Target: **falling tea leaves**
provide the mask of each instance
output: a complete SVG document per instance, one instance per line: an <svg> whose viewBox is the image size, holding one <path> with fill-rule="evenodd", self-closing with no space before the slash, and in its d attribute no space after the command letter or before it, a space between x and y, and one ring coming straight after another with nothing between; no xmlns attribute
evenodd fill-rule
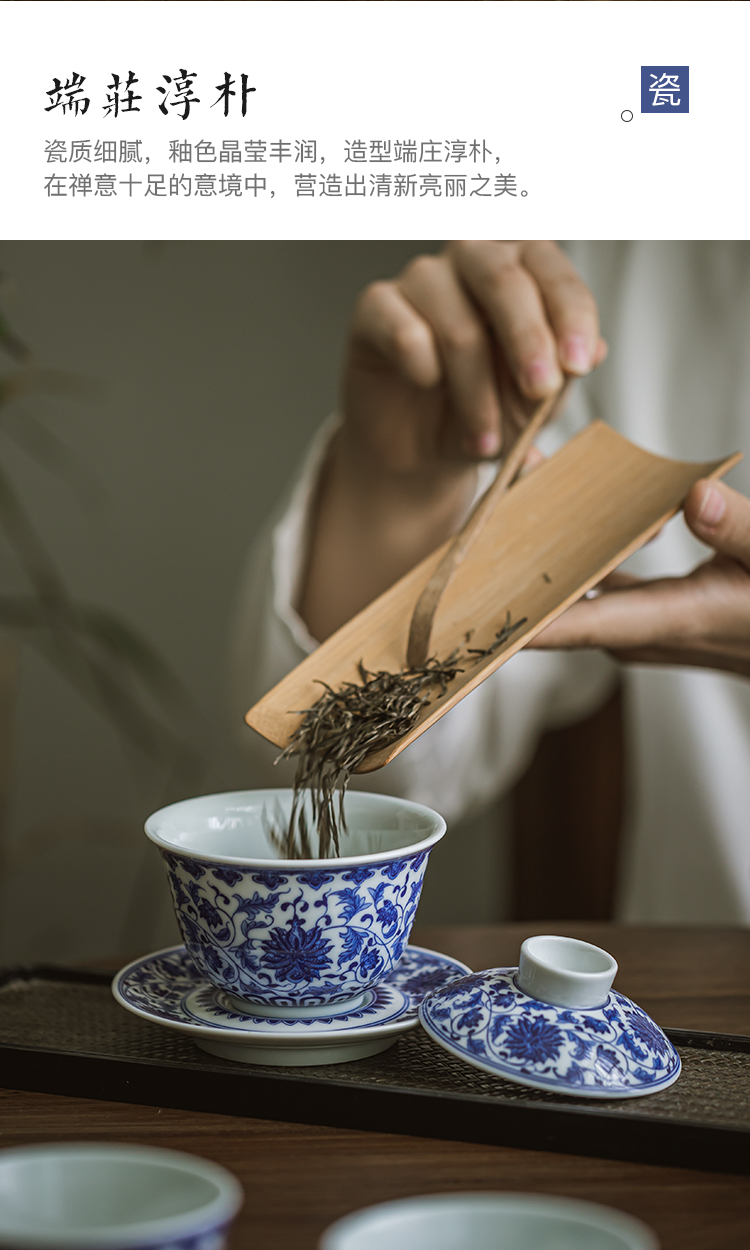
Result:
<svg viewBox="0 0 750 1250"><path fill-rule="evenodd" d="M285 859L313 858L312 832L317 832L319 858L338 857L340 833L345 828L344 797L349 780L368 756L398 741L413 728L423 707L445 695L451 683L467 664L476 664L497 652L526 621L525 617L512 624L510 612L488 648L469 648L462 656L457 649L445 661L432 657L425 664L393 673L386 670L370 672L359 662L359 682L347 682L336 690L324 683L324 694L305 712L280 758L298 757L290 817L285 833L276 830L271 836Z"/></svg>

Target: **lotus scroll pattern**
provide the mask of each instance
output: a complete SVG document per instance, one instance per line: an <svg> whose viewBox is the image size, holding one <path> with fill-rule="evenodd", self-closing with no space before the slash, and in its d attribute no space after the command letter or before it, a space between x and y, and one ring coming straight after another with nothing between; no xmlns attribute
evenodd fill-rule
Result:
<svg viewBox="0 0 750 1250"><path fill-rule="evenodd" d="M348 1001L384 980L398 962L406 946L420 896L429 851L352 867L332 862L321 869L237 867L162 851L180 928L188 951L200 972L218 988L270 1007L316 1007Z"/></svg>
<svg viewBox="0 0 750 1250"><path fill-rule="evenodd" d="M632 1090L652 1092L671 1084L680 1068L679 1056L660 1028L635 1004L614 990L609 992L606 1002L597 1009L570 1009L531 999L515 983L516 969L498 969L461 978L423 1001L420 1014L428 1032L466 1059L510 1079L561 1092L619 1096Z"/></svg>

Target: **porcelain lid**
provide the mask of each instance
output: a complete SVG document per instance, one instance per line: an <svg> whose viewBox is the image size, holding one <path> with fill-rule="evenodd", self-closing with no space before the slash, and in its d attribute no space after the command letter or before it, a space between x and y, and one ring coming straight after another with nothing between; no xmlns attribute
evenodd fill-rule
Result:
<svg viewBox="0 0 750 1250"><path fill-rule="evenodd" d="M606 966L616 970L616 964L606 952L599 952L603 959L594 958L595 947L579 943L589 951L580 953L585 991L601 1000L597 1006L556 1004L528 993L527 960L518 968L496 968L462 977L424 998L419 1017L428 1034L448 1051L477 1067L520 1084L564 1094L604 1099L642 1096L668 1087L680 1076L681 1060L668 1038L641 1008L618 992L607 988L601 998L601 974ZM571 943L575 940L543 938L530 940L532 955L557 958L551 941ZM568 966L575 952L557 948ZM568 1002L577 996L568 980Z"/></svg>

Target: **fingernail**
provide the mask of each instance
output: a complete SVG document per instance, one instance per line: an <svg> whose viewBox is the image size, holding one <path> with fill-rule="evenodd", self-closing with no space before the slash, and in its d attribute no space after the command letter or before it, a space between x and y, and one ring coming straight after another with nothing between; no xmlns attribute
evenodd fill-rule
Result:
<svg viewBox="0 0 750 1250"><path fill-rule="evenodd" d="M705 492L701 506L695 520L704 528L713 528L722 520L726 510L726 501L720 492L710 487Z"/></svg>
<svg viewBox="0 0 750 1250"><path fill-rule="evenodd" d="M486 432L478 436L476 442L476 446L480 455L486 457L492 457L498 454L500 450L500 438L498 432Z"/></svg>
<svg viewBox="0 0 750 1250"><path fill-rule="evenodd" d="M561 346L561 353L563 364L569 369L576 372L587 373L591 368L591 353L586 338L582 335L569 335L563 339Z"/></svg>
<svg viewBox="0 0 750 1250"><path fill-rule="evenodd" d="M528 387L533 391L551 389L560 383L559 371L543 357L533 360L526 366L525 371Z"/></svg>

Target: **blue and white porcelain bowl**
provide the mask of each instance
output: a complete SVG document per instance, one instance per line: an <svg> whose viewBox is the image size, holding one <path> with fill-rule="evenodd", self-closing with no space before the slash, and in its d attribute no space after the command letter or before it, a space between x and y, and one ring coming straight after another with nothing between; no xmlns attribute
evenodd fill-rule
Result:
<svg viewBox="0 0 750 1250"><path fill-rule="evenodd" d="M292 798L291 790L260 790L207 796L174 804L155 813L146 823L146 834L161 850L182 935L191 958L208 980L244 1007L251 1002L254 1015L301 1018L354 1011L367 992L388 977L406 947L419 900L429 852L446 831L444 819L426 807L399 798L350 791L345 799L346 829L341 838L341 858L287 861L280 857L271 833L286 827Z"/></svg>
<svg viewBox="0 0 750 1250"><path fill-rule="evenodd" d="M224 1250L229 1226L243 1202L242 1187L232 1174L216 1164L181 1152L140 1146L62 1143L0 1151L0 1246L9 1250Z"/></svg>

